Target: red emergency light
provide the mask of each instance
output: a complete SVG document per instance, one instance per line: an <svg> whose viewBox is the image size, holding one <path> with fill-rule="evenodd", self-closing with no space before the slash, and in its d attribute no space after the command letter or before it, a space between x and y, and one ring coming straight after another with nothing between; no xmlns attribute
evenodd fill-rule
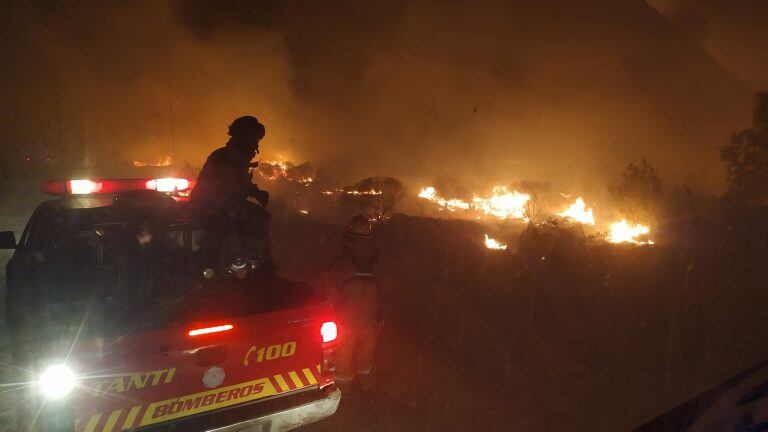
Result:
<svg viewBox="0 0 768 432"><path fill-rule="evenodd" d="M187 335L191 337L197 336L214 333L222 332L230 330L234 328L234 326L230 324L224 324L226 325L221 325L190 330Z"/></svg>
<svg viewBox="0 0 768 432"><path fill-rule="evenodd" d="M68 195L85 195L114 194L122 192L137 190L153 190L168 193L176 193L187 194L194 186L194 181L183 178L159 178L155 179L103 179L99 180L89 179L59 180L49 181L42 183L42 192L51 195L59 196Z"/></svg>

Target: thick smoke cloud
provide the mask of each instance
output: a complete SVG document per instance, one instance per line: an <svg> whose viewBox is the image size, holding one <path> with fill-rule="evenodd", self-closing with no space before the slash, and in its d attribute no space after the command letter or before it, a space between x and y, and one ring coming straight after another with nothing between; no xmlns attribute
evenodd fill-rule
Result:
<svg viewBox="0 0 768 432"><path fill-rule="evenodd" d="M278 34L254 28L242 28L232 32L220 31L206 38L195 37L178 21L173 4L147 1L109 4L98 2L71 4L46 2L9 6L5 25L10 35L3 48L13 56L2 85L10 90L12 96L4 101L2 109L8 121L3 124L4 147L30 146L32 151L51 152L60 159L71 157L81 161L89 158L92 166L103 166L106 160L130 161L137 158L154 158L171 153L174 140L178 158L200 164L204 154L226 141L226 126L235 116L247 112L257 112L270 125L270 139L287 147L298 139L300 131L289 120L296 110L289 86L292 70L285 57L283 42Z"/></svg>
<svg viewBox="0 0 768 432"><path fill-rule="evenodd" d="M240 113L254 113L267 123L268 135L262 146L268 155L282 154L299 161L310 160L341 181L377 174L394 175L414 184L450 177L477 185L523 178L552 181L560 189L599 188L629 161L647 157L674 181L690 177L708 188L719 188L721 180L715 147L725 142L729 134L749 122L750 90L644 1L478 2L444 2L414 1L368 2L337 0L330 2L294 1L136 2L107 5L100 2L77 6L47 3L6 6L3 26L9 34L2 46L11 67L3 71L4 89L2 137L4 150L24 145L49 147L92 160L150 158L168 154L174 141L178 158L199 166L208 151L224 142L226 123Z"/></svg>

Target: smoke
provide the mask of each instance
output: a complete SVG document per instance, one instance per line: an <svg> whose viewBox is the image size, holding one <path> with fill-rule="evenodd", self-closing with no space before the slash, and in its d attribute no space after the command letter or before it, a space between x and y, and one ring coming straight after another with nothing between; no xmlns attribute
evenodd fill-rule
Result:
<svg viewBox="0 0 768 432"><path fill-rule="evenodd" d="M98 167L108 161L156 158L174 152L179 160L187 160L199 166L207 153L225 142L227 126L235 116L255 112L269 125L270 141L288 148L299 139L299 130L289 119L296 110L289 85L292 69L285 58L283 42L278 34L256 28L241 28L236 31L220 31L206 38L197 37L181 25L172 3L145 1L113 4L98 2L71 4L43 2L9 6L14 11L5 15L11 38L6 40L4 49L16 53L10 66L14 75L4 77L3 86L17 91L3 103L3 113L14 118L4 124L3 139L5 148L23 146L54 153L60 160L72 157Z"/></svg>
<svg viewBox="0 0 768 432"><path fill-rule="evenodd" d="M764 49L768 42L768 3L761 0L744 0L737 2L719 2L704 0L648 0L648 3L664 16L684 34L697 43L710 55L756 92L768 88L768 52Z"/></svg>
<svg viewBox="0 0 768 432"><path fill-rule="evenodd" d="M280 154L298 163L309 160L342 183L373 175L398 176L415 187L438 178L453 178L464 183L480 185L526 179L550 181L559 190L597 189L619 173L627 162L647 157L671 182L691 177L707 188L719 188L723 179L714 149L750 120L750 91L644 1L464 2L393 1L389 2L233 1L208 2L181 0L171 2L89 3L76 5L46 2L6 5L1 24L7 34L2 49L11 66L2 72L4 98L0 106L5 121L0 128L3 151L28 147L92 162L158 158L173 151L178 159L200 166L208 152L224 143L226 126L236 115L255 114L268 126L262 148L268 158Z"/></svg>

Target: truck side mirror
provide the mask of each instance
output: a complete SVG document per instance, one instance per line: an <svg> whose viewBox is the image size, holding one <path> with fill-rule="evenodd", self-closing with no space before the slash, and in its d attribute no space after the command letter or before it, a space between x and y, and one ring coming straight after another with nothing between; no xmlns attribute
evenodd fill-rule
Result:
<svg viewBox="0 0 768 432"><path fill-rule="evenodd" d="M12 231L2 231L0 234L0 249L16 249L17 245L14 232Z"/></svg>

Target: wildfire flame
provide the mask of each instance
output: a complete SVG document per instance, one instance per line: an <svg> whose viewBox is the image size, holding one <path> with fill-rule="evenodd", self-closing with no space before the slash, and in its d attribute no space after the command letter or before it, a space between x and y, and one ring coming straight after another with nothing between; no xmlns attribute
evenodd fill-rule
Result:
<svg viewBox="0 0 768 432"><path fill-rule="evenodd" d="M137 160L133 161L133 167L161 167L168 166L172 165L173 161L171 155L166 155L165 157L153 160L145 161L141 161Z"/></svg>
<svg viewBox="0 0 768 432"><path fill-rule="evenodd" d="M418 196L436 203L446 210L454 212L458 209L465 210L469 210L471 204L467 202L457 199L445 199L438 196L435 188L430 186L422 189Z"/></svg>
<svg viewBox="0 0 768 432"><path fill-rule="evenodd" d="M379 191L372 189L365 191L352 190L338 189L331 190L327 190L322 192L323 194L328 195L340 194L353 195L382 195L384 191Z"/></svg>
<svg viewBox="0 0 768 432"><path fill-rule="evenodd" d="M584 200L580 197L578 197L575 202L564 211L557 215L581 223L591 225L595 225L595 220L592 209L586 207Z"/></svg>
<svg viewBox="0 0 768 432"><path fill-rule="evenodd" d="M485 235L485 247L489 249L498 250L505 250L507 249L507 245L502 243L497 240L490 237L486 234Z"/></svg>
<svg viewBox="0 0 768 432"><path fill-rule="evenodd" d="M296 165L290 161L276 160L260 161L257 169L260 176L269 181L285 180L292 181L305 185L307 185L313 182L314 169L308 164Z"/></svg>
<svg viewBox="0 0 768 432"><path fill-rule="evenodd" d="M435 187L429 186L421 189L418 197L439 205L439 210L454 212L460 210L479 213L501 219L513 219L527 221L526 207L531 199L530 195L516 191L511 191L501 185L493 187L490 196L483 197L475 195L469 202L455 198L446 198L439 195ZM606 240L611 243L629 243L637 245L651 245L655 243L647 236L650 232L649 227L638 224L630 224L625 219L611 224ZM597 225L593 209L588 207L583 197L578 197L571 205L556 215L580 223L593 226ZM507 249L505 245L485 235L485 246L490 249ZM561 194L565 198L570 198L571 195ZM327 191L323 193L329 194L334 192Z"/></svg>
<svg viewBox="0 0 768 432"><path fill-rule="evenodd" d="M509 192L506 187L500 186L496 186L492 189L493 195L489 198L474 197L472 201L475 208L482 210L485 214L493 216L500 219L518 219L525 220L525 206L530 198L529 195L515 191Z"/></svg>
<svg viewBox="0 0 768 432"><path fill-rule="evenodd" d="M259 172L261 176L268 180L275 181L281 178L286 178L288 175L288 166L285 162L281 161L276 161L269 160L265 161L259 161Z"/></svg>
<svg viewBox="0 0 768 432"><path fill-rule="evenodd" d="M607 240L612 243L631 243L641 245L646 245L655 244L652 240L648 239L644 240L640 240L639 238L648 234L651 230L646 226L637 224L633 225L622 219L622 220L611 225L609 234Z"/></svg>
<svg viewBox="0 0 768 432"><path fill-rule="evenodd" d="M438 196L435 188L431 186L422 189L418 196L437 204L443 209L453 212L457 210L469 210L476 211L501 219L513 219L526 220L525 213L525 206L531 197L527 194L516 191L509 191L506 187L500 186L493 187L491 197L485 197L474 196L470 202L454 198L448 199Z"/></svg>

